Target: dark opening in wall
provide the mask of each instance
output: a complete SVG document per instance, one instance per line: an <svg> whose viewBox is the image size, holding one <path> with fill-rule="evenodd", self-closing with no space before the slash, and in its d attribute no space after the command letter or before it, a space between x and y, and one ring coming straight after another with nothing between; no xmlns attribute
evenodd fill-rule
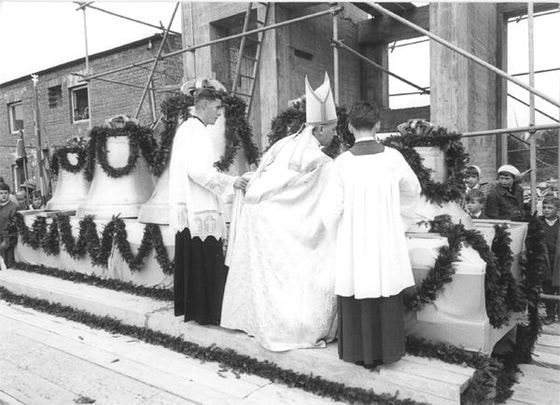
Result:
<svg viewBox="0 0 560 405"><path fill-rule="evenodd" d="M297 49L294 48L294 55L297 57L308 60L308 61L312 61L314 57L314 55L305 51Z"/></svg>
<svg viewBox="0 0 560 405"><path fill-rule="evenodd" d="M49 87L48 90L48 102L49 108L55 108L61 105L62 103L62 89L61 84L57 86Z"/></svg>

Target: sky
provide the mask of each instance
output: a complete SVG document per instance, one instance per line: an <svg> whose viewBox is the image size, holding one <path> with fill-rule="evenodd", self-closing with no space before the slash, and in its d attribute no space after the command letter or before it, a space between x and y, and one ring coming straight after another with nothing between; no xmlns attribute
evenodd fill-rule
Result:
<svg viewBox="0 0 560 405"><path fill-rule="evenodd" d="M76 11L77 5L71 1L48 2L10 1L0 0L0 53L2 60L0 64L0 83L85 56L83 11ZM89 8L87 14L88 42L90 54L115 47L155 33L157 29L124 20ZM390 70L421 86L429 86L429 41L411 46L397 48L389 55ZM535 17L535 70L560 67L560 54L557 42L560 37L560 13ZM172 14L175 3L166 1L152 2L137 2L97 1L92 5L157 25L167 25ZM527 20L509 23L508 38L508 73L528 72L528 59ZM560 99L560 71L536 75L535 84L537 89L556 99ZM508 126L528 126L528 108L509 98L508 103ZM429 96L410 96L392 97L390 103L392 108L429 104ZM389 87L390 93L410 92L416 90L390 77ZM559 116L559 109L536 97L536 107L555 117ZM529 99L527 91L514 84L510 84L508 90L513 95L525 101ZM181 32L180 9L172 26L173 30ZM536 124L551 123L551 119L536 113ZM528 83L528 76L518 78ZM410 59L418 62L411 66Z"/></svg>
<svg viewBox="0 0 560 405"><path fill-rule="evenodd" d="M83 11L76 11L78 5L68 1L48 2L10 1L0 0L0 83L85 56L85 49ZM162 31L88 8L86 15L89 53L91 54L115 47ZM152 2L96 2L91 5L160 26L160 20L166 28L173 11L175 3L166 1ZM175 17L172 29L181 32L180 7Z"/></svg>

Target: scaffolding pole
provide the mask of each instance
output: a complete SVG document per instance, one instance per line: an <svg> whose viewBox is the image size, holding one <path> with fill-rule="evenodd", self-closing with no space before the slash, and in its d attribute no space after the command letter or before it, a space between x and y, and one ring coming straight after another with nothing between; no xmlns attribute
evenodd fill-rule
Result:
<svg viewBox="0 0 560 405"><path fill-rule="evenodd" d="M531 207L531 212L535 212L537 207L537 200L536 183L537 179L536 156L536 131L534 130L535 120L535 97L533 93L529 93L529 127L532 129L529 131L530 153L530 165ZM533 2L528 2L528 12L527 16L528 26L528 54L529 76L529 86L533 88L535 84L534 73L534 9Z"/></svg>
<svg viewBox="0 0 560 405"><path fill-rule="evenodd" d="M85 44L85 63L86 75L89 75L89 61L88 40L87 27L86 8L90 2L86 3L83 3L80 7L83 13L84 38ZM91 87L89 82L87 82L87 89L88 111L88 116L89 118L88 123L88 127L90 131L92 128L92 124L93 118L91 102Z"/></svg>
<svg viewBox="0 0 560 405"><path fill-rule="evenodd" d="M160 30L164 31L166 28L152 24L126 16L97 7L90 4L91 2L86 3L77 1L73 2L85 8L86 7L117 17L134 22ZM169 32L176 35L181 35L181 33L171 30Z"/></svg>
<svg viewBox="0 0 560 405"><path fill-rule="evenodd" d="M151 86L153 76L157 67L159 61L167 38L176 13L180 4L181 3L177 2L166 30L165 29L164 35L159 47L151 70L142 93L135 115L136 120L139 117L142 107L144 101L147 94L148 90Z"/></svg>
<svg viewBox="0 0 560 405"><path fill-rule="evenodd" d="M333 46L333 54L334 76L334 98L335 104L339 105L339 59L338 46ZM333 12L333 36L332 38L333 42L338 42L338 21L337 14Z"/></svg>
<svg viewBox="0 0 560 405"><path fill-rule="evenodd" d="M543 111L535 107L535 111L552 120L555 122L560 122L560 120L557 119ZM507 93L507 96L511 98L528 107L530 106L530 104L524 101L509 93Z"/></svg>
<svg viewBox="0 0 560 405"><path fill-rule="evenodd" d="M457 53L497 74L498 75L510 81L554 105L560 108L560 102L550 97L534 88L526 84L507 73L483 60L460 48L442 38L398 15L375 3L370 1L364 2L376 10L394 19L424 35Z"/></svg>
<svg viewBox="0 0 560 405"><path fill-rule="evenodd" d="M462 137L474 137L490 135L506 134L511 133L527 132L533 129L536 131L552 129L560 129L560 124L547 124L543 125L536 125L532 127L525 127L511 128L488 130L478 131L466 132L462 134Z"/></svg>
<svg viewBox="0 0 560 405"><path fill-rule="evenodd" d="M282 27L303 21L331 14L334 12L338 12L344 9L340 6L336 6L323 11L292 19L253 30L242 33L229 36L210 41L171 52L160 56L159 59L163 59L179 55L187 52L191 52L197 49L209 46L250 35ZM137 67L154 62L155 58L151 58L140 62L134 63L118 68L88 76L87 80L93 79L110 74L119 72L130 68Z"/></svg>
<svg viewBox="0 0 560 405"><path fill-rule="evenodd" d="M419 86L396 74L392 72L368 58L357 51L338 40L332 39L331 41L335 47L340 47L348 51L356 56L361 59L367 62L379 70L380 70L389 75L394 77L399 80L415 88L421 92L421 94L430 94L430 89Z"/></svg>

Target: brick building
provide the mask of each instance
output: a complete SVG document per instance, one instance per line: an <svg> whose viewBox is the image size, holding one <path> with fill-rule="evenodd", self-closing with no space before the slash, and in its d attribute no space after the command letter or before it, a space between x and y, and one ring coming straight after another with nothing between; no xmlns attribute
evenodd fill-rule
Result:
<svg viewBox="0 0 560 405"><path fill-rule="evenodd" d="M90 126L100 125L108 118L117 114L125 114L134 116L151 67L150 63L141 67L129 69L103 77L107 79L129 83L137 87L121 85L100 80L93 80L88 84L72 73L85 73L85 59L81 58L37 72L31 72L19 78L0 84L0 174L8 184L16 187L21 183L23 174L15 159L16 147L20 129L24 130L24 140L29 160L28 169L31 178L37 174L36 155L36 139L34 131L34 90L30 75L34 73L38 75L38 95L43 149L52 148L63 145L64 141L73 136L86 136ZM155 57L162 38L161 33L123 45L90 56L90 73L94 74ZM153 84L156 91L148 93L139 117L141 123L146 124L153 122L152 116L159 116L159 107L162 100L171 93L156 90L180 86L183 73L182 57L170 57L159 63L153 79ZM165 53L181 48L181 39L179 35L169 35L164 48Z"/></svg>

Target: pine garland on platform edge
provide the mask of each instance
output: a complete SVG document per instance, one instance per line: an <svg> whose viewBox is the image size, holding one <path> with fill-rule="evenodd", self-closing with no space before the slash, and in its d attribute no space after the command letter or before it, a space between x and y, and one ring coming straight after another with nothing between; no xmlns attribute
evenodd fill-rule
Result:
<svg viewBox="0 0 560 405"><path fill-rule="evenodd" d="M225 127L226 149L220 160L213 164L221 171L227 171L235 159L240 147L242 147L249 164L256 164L259 156L259 151L253 140L252 128L247 121L246 112L246 103L237 96L225 95L222 100L225 112ZM163 116L164 129L161 135L160 145L154 153L152 172L159 177L165 169L169 161L175 132L179 124L190 117L189 108L194 105L193 96L181 93L164 100L161 105L161 109Z"/></svg>
<svg viewBox="0 0 560 405"><path fill-rule="evenodd" d="M47 227L47 218L39 216L35 218L30 231L21 214L16 213L8 226L9 242L10 246L16 246L19 234L23 243L35 249L42 248L47 255L55 255L59 253L62 246L74 260L82 258L88 253L90 257L92 265L106 267L114 242L122 257L132 271L141 271L145 260L154 249L155 257L164 274L173 274L174 265L165 247L159 226L155 224L146 224L141 242L136 256L132 251L128 241L125 223L121 218L114 218L106 224L99 239L96 224L91 216L87 216L79 221L79 234L76 241L73 236L69 216L61 214L52 217L52 223Z"/></svg>

